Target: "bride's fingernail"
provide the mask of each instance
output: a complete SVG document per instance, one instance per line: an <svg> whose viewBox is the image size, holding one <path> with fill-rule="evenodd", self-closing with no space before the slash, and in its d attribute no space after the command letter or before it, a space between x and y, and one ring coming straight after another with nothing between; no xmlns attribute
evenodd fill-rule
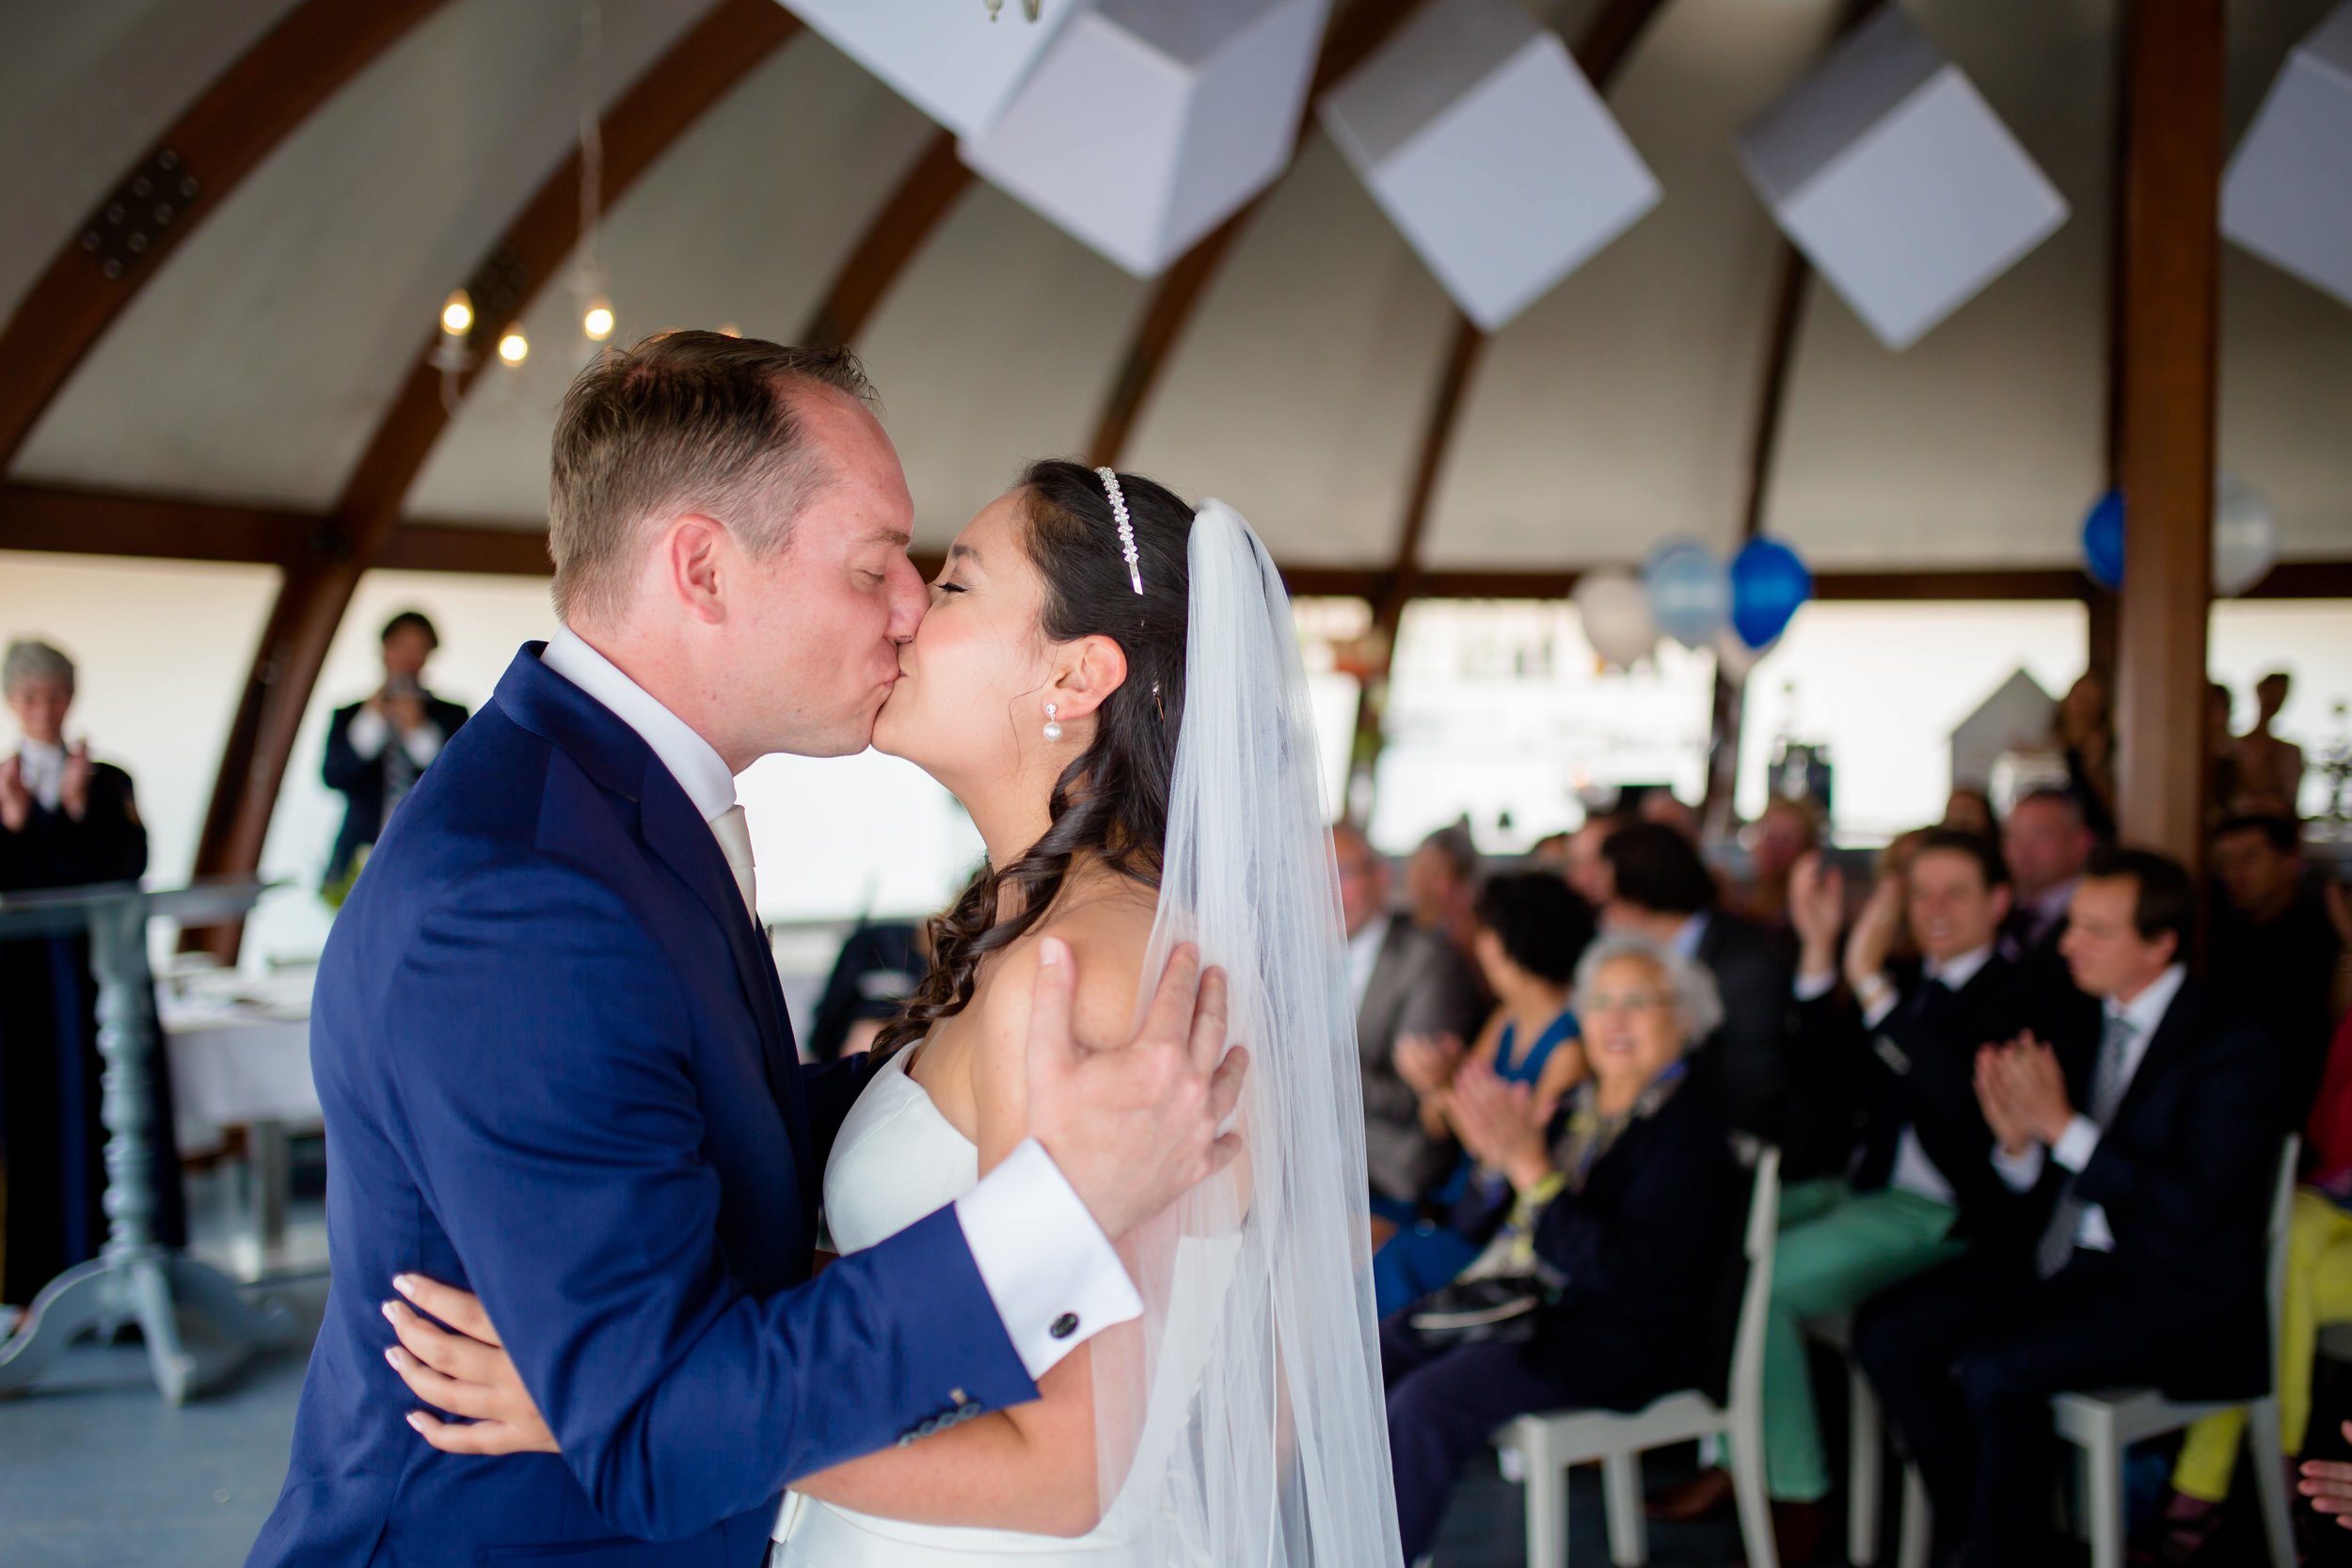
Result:
<svg viewBox="0 0 2352 1568"><path fill-rule="evenodd" d="M394 1275L392 1282L396 1291L405 1297L413 1298L415 1276L407 1274Z"/></svg>
<svg viewBox="0 0 2352 1568"><path fill-rule="evenodd" d="M388 1347L385 1352L385 1357L389 1364L396 1370L400 1370L403 1364L403 1352L397 1347Z"/></svg>
<svg viewBox="0 0 2352 1568"><path fill-rule="evenodd" d="M1067 951L1065 943L1059 938L1048 936L1040 941L1039 962L1041 969L1057 966L1066 960Z"/></svg>
<svg viewBox="0 0 2352 1568"><path fill-rule="evenodd" d="M405 1417L405 1423L421 1434L425 1432L421 1413L412 1412Z"/></svg>
<svg viewBox="0 0 2352 1568"><path fill-rule="evenodd" d="M380 1304L380 1311L389 1321L397 1323L396 1311L400 1304L388 1300Z"/></svg>

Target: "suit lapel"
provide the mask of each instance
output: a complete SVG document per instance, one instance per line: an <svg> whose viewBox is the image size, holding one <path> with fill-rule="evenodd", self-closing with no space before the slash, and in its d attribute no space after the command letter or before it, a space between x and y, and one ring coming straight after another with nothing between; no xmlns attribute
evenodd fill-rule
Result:
<svg viewBox="0 0 2352 1568"><path fill-rule="evenodd" d="M2169 1069L2173 1059L2191 1045L2194 1031L2192 995L2185 982L2168 1006L2125 1088L2108 1126L2120 1125L2143 1097L2144 1092Z"/></svg>

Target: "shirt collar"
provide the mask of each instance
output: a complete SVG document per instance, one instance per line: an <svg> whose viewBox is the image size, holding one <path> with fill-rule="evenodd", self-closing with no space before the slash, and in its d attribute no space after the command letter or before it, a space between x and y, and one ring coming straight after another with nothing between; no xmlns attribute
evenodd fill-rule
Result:
<svg viewBox="0 0 2352 1568"><path fill-rule="evenodd" d="M1688 958L1694 958L1710 923L1709 911L1702 911L1691 915L1677 931L1669 944L1678 956Z"/></svg>
<svg viewBox="0 0 2352 1568"><path fill-rule="evenodd" d="M1928 978L1939 981L1955 992L1963 989L1979 974L1994 955L1994 946L1989 943L1941 965L1931 960L1925 966Z"/></svg>
<svg viewBox="0 0 2352 1568"><path fill-rule="evenodd" d="M543 665L571 682L634 730L669 770L706 822L717 819L736 804L735 780L722 757L707 740L567 626L559 628L541 656Z"/></svg>
<svg viewBox="0 0 2352 1568"><path fill-rule="evenodd" d="M2128 1004L2120 1003L2112 996L2106 999L2105 1009L2109 1018L2120 1018L2131 1024L2137 1037L2147 1039L2153 1037L2185 982L2185 969L2184 965L2172 964Z"/></svg>

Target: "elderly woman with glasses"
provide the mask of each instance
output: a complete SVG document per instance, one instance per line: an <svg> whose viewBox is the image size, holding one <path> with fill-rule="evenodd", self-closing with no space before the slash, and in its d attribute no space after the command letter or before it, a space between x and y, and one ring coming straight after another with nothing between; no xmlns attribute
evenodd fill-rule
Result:
<svg viewBox="0 0 2352 1568"><path fill-rule="evenodd" d="M1502 1422L1523 1413L1574 1407L1636 1410L1661 1394L1708 1381L1710 1306L1736 1243L1743 1184L1720 1115L1700 1091L1686 1091L1685 1051L1719 1024L1723 1008L1712 980L1699 966L1648 937L1620 932L1595 941L1578 966L1573 996L1590 1071L1547 1125L1539 1123L1530 1091L1473 1064L1456 1077L1451 1101L1454 1124L1469 1152L1507 1176L1508 1185L1485 1227L1486 1248L1453 1288L1388 1318L1381 1332L1391 1451L1406 1562L1428 1552L1457 1471ZM1447 1296L1483 1278L1496 1299L1522 1291L1539 1305L1523 1317L1534 1332L1480 1338Z"/></svg>

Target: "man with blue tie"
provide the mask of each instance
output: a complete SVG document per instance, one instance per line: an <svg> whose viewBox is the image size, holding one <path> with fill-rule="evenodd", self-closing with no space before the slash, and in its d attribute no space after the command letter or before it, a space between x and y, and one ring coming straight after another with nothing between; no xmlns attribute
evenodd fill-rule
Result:
<svg viewBox="0 0 2352 1568"><path fill-rule="evenodd" d="M1952 1561L2010 1567L2050 1558L2051 1396L2073 1388L2152 1385L2176 1400L2238 1400L2260 1392L2268 1379L2264 1282L2265 1213L2277 1153L2278 1059L2264 1035L2223 1010L2184 967L2198 909L2187 872L2165 856L2124 848L2095 854L2072 899L2062 952L2077 988L2102 1001L2096 1049L2062 1037L2056 1049L2030 1034L1978 1053L1974 1088L1995 1142L1990 1161L2010 1190L2033 1196L2042 1216L2029 1245L2008 1257L1975 1257L1901 1286L1864 1309L1854 1349L1927 1482Z"/></svg>

